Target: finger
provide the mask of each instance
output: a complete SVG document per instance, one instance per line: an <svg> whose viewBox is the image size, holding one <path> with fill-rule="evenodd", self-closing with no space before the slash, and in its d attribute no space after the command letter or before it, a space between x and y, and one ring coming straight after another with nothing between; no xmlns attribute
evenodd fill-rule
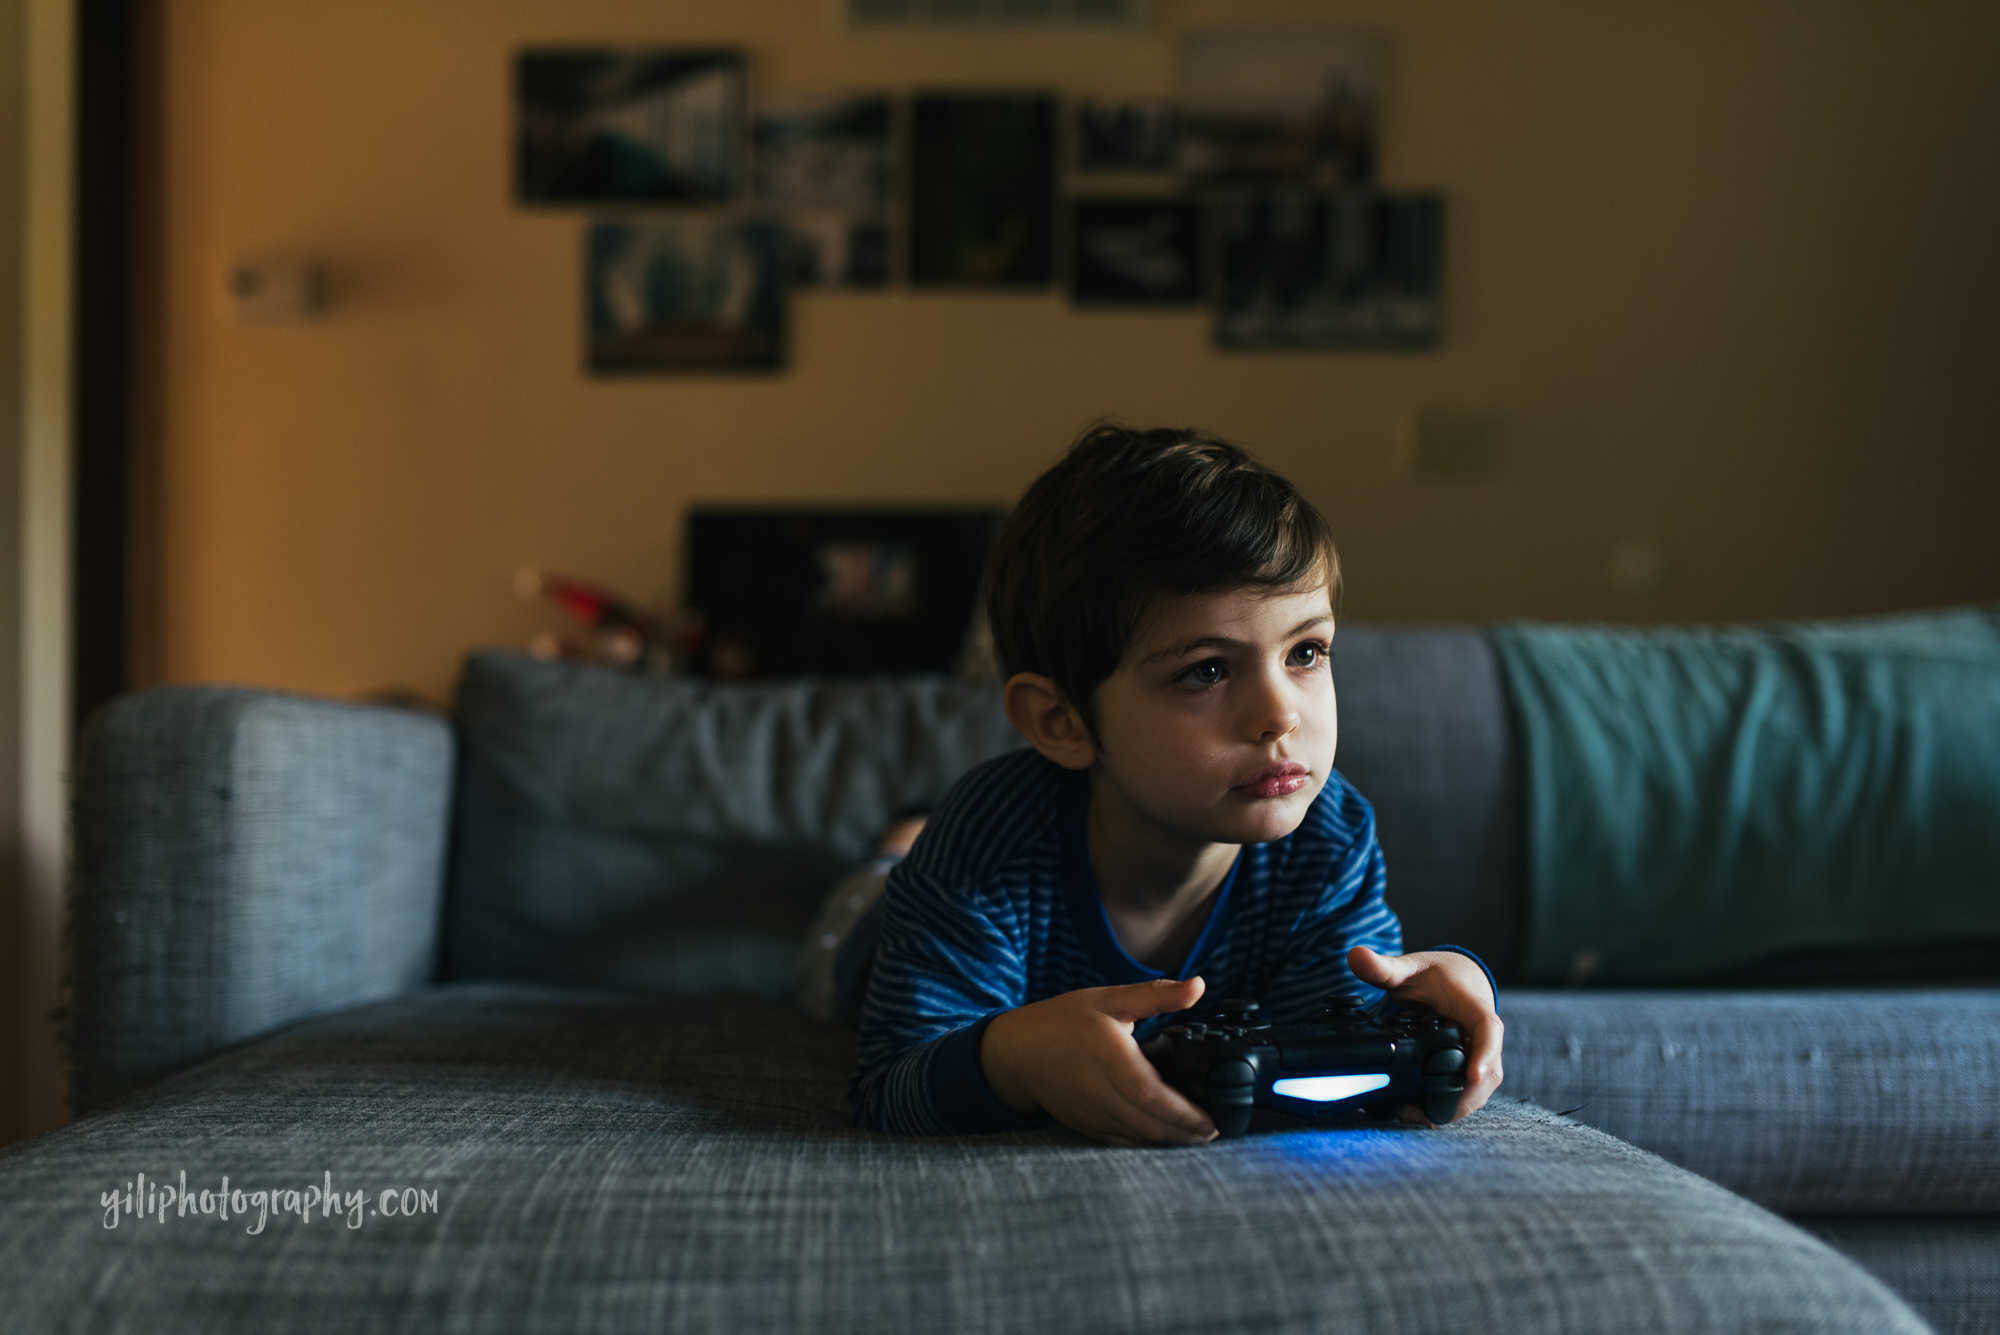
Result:
<svg viewBox="0 0 2000 1335"><path fill-rule="evenodd" d="M1184 1095L1166 1082L1149 1062L1142 1059L1135 1062L1121 1063L1108 1069L1107 1074L1112 1088L1125 1103L1151 1119L1206 1139L1216 1134L1213 1122L1207 1114Z"/></svg>
<svg viewBox="0 0 2000 1335"><path fill-rule="evenodd" d="M1464 1118L1484 1106L1503 1081L1502 1062L1503 1024L1495 1014L1474 1025L1468 1047L1467 1086L1460 1099L1454 1119Z"/></svg>
<svg viewBox="0 0 2000 1335"><path fill-rule="evenodd" d="M1402 1123L1435 1129L1435 1125L1415 1105L1407 1104L1401 1108L1398 1117Z"/></svg>
<svg viewBox="0 0 2000 1335"><path fill-rule="evenodd" d="M1160 1145L1200 1145L1216 1137L1215 1129L1204 1118L1200 1129L1191 1128L1155 1115L1144 1108L1120 1097L1115 1092L1108 1096L1118 1101L1106 1111L1122 1132L1147 1144Z"/></svg>
<svg viewBox="0 0 2000 1335"><path fill-rule="evenodd" d="M1347 959L1350 969L1360 981L1385 990L1394 990L1425 970L1425 963L1402 956L1386 956L1366 946L1355 946L1348 954Z"/></svg>
<svg viewBox="0 0 2000 1335"><path fill-rule="evenodd" d="M1468 1085L1462 1094L1453 1115L1453 1121L1464 1119L1484 1107L1498 1087L1497 1072L1495 1079Z"/></svg>
<svg viewBox="0 0 2000 1335"><path fill-rule="evenodd" d="M1172 1103L1156 1105L1143 1101L1145 1094L1135 1095L1131 1088L1134 1082L1131 1073L1112 1068L1105 1071L1103 1112L1130 1133L1156 1144L1201 1144L1217 1134L1207 1116L1165 1085L1148 1065L1146 1075ZM1168 1114L1175 1103L1189 1120Z"/></svg>
<svg viewBox="0 0 2000 1335"><path fill-rule="evenodd" d="M1149 1121L1130 1108L1106 1105L1093 1109L1089 1115L1058 1118L1066 1124L1097 1141L1125 1147L1149 1147L1161 1145L1188 1145L1205 1143L1206 1137L1196 1137L1159 1123Z"/></svg>
<svg viewBox="0 0 2000 1335"><path fill-rule="evenodd" d="M1110 1080L1108 1071L1100 1070L1097 1084L1073 1091L1067 1099L1049 1101L1047 1111L1065 1125L1101 1142L1139 1145L1202 1144L1214 1136L1212 1128L1202 1135L1153 1116L1133 1103Z"/></svg>
<svg viewBox="0 0 2000 1335"><path fill-rule="evenodd" d="M1479 1018L1470 1023L1466 1053L1468 1082L1486 1082L1489 1078L1497 1087L1504 1032L1504 1025L1497 1015L1490 1014Z"/></svg>
<svg viewBox="0 0 2000 1335"><path fill-rule="evenodd" d="M1146 1117L1135 1110L1120 1121L1137 1143L1149 1146L1199 1146L1213 1139L1216 1133L1212 1130L1202 1134L1192 1133L1170 1124Z"/></svg>
<svg viewBox="0 0 2000 1335"><path fill-rule="evenodd" d="M1099 989L1096 1002L1105 1013L1122 1022L1130 1024L1158 1015L1186 1010L1197 1002L1205 989L1205 984L1199 976L1185 980L1163 979Z"/></svg>
<svg viewBox="0 0 2000 1335"><path fill-rule="evenodd" d="M1487 1015L1467 1024L1465 1087L1456 1105L1451 1121L1461 1120L1482 1108L1499 1086L1503 1077L1500 1052L1501 1038L1504 1028L1497 1016Z"/></svg>

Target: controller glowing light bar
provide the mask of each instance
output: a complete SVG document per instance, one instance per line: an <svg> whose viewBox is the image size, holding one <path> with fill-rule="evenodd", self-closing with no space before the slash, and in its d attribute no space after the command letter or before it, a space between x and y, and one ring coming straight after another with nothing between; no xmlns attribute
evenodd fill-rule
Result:
<svg viewBox="0 0 2000 1335"><path fill-rule="evenodd" d="M1331 1102L1354 1097L1384 1088L1390 1083L1391 1076L1386 1073L1280 1078L1273 1083L1272 1092L1278 1095L1316 1102Z"/></svg>

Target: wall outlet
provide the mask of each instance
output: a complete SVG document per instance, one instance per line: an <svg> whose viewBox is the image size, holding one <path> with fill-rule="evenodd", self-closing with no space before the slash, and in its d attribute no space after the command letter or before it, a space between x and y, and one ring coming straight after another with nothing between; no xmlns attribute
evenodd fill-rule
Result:
<svg viewBox="0 0 2000 1335"><path fill-rule="evenodd" d="M1503 464L1503 434L1500 419L1490 414L1450 413L1421 410L1405 413L1397 422L1392 456L1398 471L1418 481L1484 480L1499 473Z"/></svg>

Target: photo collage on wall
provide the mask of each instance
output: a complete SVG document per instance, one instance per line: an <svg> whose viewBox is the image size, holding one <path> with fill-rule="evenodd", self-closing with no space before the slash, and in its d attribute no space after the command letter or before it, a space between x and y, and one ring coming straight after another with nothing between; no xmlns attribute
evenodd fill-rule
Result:
<svg viewBox="0 0 2000 1335"><path fill-rule="evenodd" d="M1051 93L929 90L756 98L742 51L710 48L528 49L516 57L516 195L524 205L589 207L582 250L586 363L592 373L781 370L787 359L789 296L798 289L1028 291L1060 285L1079 308L1210 308L1218 349L1424 350L1440 342L1444 205L1436 191L1383 190L1375 181L1383 51L1366 32L1277 30L1192 32L1182 40L1175 98L1060 98Z"/></svg>

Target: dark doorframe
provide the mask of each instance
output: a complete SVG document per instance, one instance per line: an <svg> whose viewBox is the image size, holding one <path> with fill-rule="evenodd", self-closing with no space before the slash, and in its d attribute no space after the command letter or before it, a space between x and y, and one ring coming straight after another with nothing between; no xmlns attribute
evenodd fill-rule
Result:
<svg viewBox="0 0 2000 1335"><path fill-rule="evenodd" d="M144 87L144 0L79 0L77 7L75 187L73 528L72 573L72 700L76 724L131 684L133 461L137 272L140 213L140 88Z"/></svg>

